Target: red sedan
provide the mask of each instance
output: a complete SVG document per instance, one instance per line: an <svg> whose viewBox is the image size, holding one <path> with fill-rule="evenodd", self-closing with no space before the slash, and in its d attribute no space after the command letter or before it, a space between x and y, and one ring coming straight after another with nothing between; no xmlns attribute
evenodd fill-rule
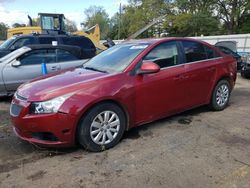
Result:
<svg viewBox="0 0 250 188"><path fill-rule="evenodd" d="M21 86L16 93L13 99L10 112L14 126L14 131L20 138L36 144L44 145L53 147L58 146L72 146L77 142L90 151L101 151L115 146L123 136L124 131L134 127L196 107L209 104L213 110L223 110L228 104L231 92L234 86L236 78L236 63L235 59L224 54L216 48L206 43L192 39L180 38L166 38L149 40L129 41L115 46L101 53L86 63L83 68L72 69L32 81Z"/></svg>

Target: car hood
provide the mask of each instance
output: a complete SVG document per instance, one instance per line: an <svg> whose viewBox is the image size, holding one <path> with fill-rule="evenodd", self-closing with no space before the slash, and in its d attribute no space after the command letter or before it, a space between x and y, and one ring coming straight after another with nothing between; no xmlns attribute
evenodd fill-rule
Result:
<svg viewBox="0 0 250 188"><path fill-rule="evenodd" d="M94 81L100 78L102 78L108 75L107 73L103 73L95 71L87 70L82 68L78 68L76 69L71 69L54 74L53 74L33 80L19 87L17 93L21 96L25 98L29 101L31 102L36 101L44 101L49 100L56 97L71 93L77 93L77 91L84 89L89 83L90 85L90 81Z"/></svg>
<svg viewBox="0 0 250 188"><path fill-rule="evenodd" d="M10 51L2 49L0 49L0 58L1 58L8 54L9 52L10 54Z"/></svg>

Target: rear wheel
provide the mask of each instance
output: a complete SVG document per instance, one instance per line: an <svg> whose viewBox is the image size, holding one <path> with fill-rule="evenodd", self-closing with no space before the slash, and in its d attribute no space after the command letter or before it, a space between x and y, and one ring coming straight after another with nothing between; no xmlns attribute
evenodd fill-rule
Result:
<svg viewBox="0 0 250 188"><path fill-rule="evenodd" d="M123 111L116 105L112 103L103 103L96 106L89 111L82 119L78 128L78 140L80 144L90 151L102 151L110 148L114 146L119 142L122 137L125 130L126 122L125 116Z"/></svg>
<svg viewBox="0 0 250 188"><path fill-rule="evenodd" d="M210 105L211 109L217 111L224 110L228 104L230 96L230 85L228 81L226 80L222 80L220 81L219 81L214 89L211 100Z"/></svg>

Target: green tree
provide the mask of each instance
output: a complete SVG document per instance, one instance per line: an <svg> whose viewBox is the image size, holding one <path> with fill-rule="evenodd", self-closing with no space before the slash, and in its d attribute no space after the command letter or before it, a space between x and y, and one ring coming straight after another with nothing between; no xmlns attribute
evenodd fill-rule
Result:
<svg viewBox="0 0 250 188"><path fill-rule="evenodd" d="M244 16L241 21L240 24L239 33L244 33L242 34L246 33L250 33L250 15L249 14L245 16Z"/></svg>
<svg viewBox="0 0 250 188"><path fill-rule="evenodd" d="M26 24L14 23L12 26L13 28L24 27L26 26Z"/></svg>
<svg viewBox="0 0 250 188"><path fill-rule="evenodd" d="M126 15L123 13L122 12L121 17L119 13L117 13L111 18L110 23L110 27L107 37L113 39L126 39L129 35L128 29L129 24L130 24L128 19ZM118 38L119 23L120 21L120 35Z"/></svg>
<svg viewBox="0 0 250 188"><path fill-rule="evenodd" d="M106 12L104 8L99 6L92 6L90 7L84 11L86 18L86 22L83 24L86 29L91 27L97 24L99 24L101 32L101 39L105 39L106 38L109 31L109 16Z"/></svg>
<svg viewBox="0 0 250 188"><path fill-rule="evenodd" d="M164 25L167 31L173 36L188 36L209 35L213 35L219 33L220 23L217 18L217 17L213 15L214 11L214 0L206 0L208 1L200 0L176 0L173 4L175 5L175 9L176 9L174 16L172 16L168 19ZM171 23L171 25L168 24Z"/></svg>
<svg viewBox="0 0 250 188"><path fill-rule="evenodd" d="M65 28L67 32L76 32L77 31L77 27L75 22L68 19L66 19L65 22Z"/></svg>
<svg viewBox="0 0 250 188"><path fill-rule="evenodd" d="M214 0L177 0L173 2L177 8L177 12L182 13L189 13L193 15L199 13L203 12L210 13L210 15L213 11L214 4Z"/></svg>
<svg viewBox="0 0 250 188"><path fill-rule="evenodd" d="M128 27L128 34L130 35L134 33L140 29L144 27L149 23L160 16L167 15L167 14L171 15L173 11L171 1L165 0L130 0L129 3L130 4L125 7L125 13L124 13L128 20L129 24L127 25ZM157 34L163 32L162 27L160 25L153 27L147 31L141 34L140 37L144 38L145 37L152 37Z"/></svg>
<svg viewBox="0 0 250 188"><path fill-rule="evenodd" d="M32 21L32 25L35 26L40 26L40 18L33 18Z"/></svg>
<svg viewBox="0 0 250 188"><path fill-rule="evenodd" d="M6 24L2 23L0 23L0 40L6 40L7 36L7 34L8 26Z"/></svg>
<svg viewBox="0 0 250 188"><path fill-rule="evenodd" d="M248 0L218 0L214 2L216 3L216 8L218 15L218 17L221 19L224 24L224 25L227 30L228 34L233 34L238 33L241 27L243 27L244 23L244 20L248 17L250 9L250 1Z"/></svg>

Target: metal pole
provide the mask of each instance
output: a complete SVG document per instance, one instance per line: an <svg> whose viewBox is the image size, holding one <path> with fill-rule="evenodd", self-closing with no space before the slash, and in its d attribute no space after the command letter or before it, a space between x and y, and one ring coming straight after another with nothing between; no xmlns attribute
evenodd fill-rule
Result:
<svg viewBox="0 0 250 188"><path fill-rule="evenodd" d="M120 32L121 28L121 4L120 2L119 11L119 22L118 35L118 41L120 38L120 34L121 30Z"/></svg>

